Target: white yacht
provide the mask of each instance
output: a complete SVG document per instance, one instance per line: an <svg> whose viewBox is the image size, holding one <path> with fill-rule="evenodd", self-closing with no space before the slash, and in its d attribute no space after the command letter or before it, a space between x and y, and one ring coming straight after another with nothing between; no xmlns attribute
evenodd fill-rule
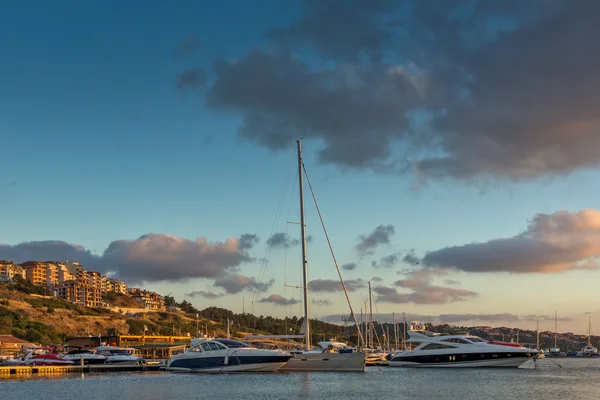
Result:
<svg viewBox="0 0 600 400"><path fill-rule="evenodd" d="M141 364L145 361L141 357L134 355L136 349L122 347L116 346L100 346L93 349L97 354L106 357L105 364L135 365Z"/></svg>
<svg viewBox="0 0 600 400"><path fill-rule="evenodd" d="M230 339L217 339L211 340L195 338L192 341L192 347L183 353L172 356L168 361L166 369L167 371L220 373L218 372L274 372L278 370L293 356L289 353L279 350L266 350L255 348L244 342Z"/></svg>
<svg viewBox="0 0 600 400"><path fill-rule="evenodd" d="M537 350L525 348L515 343L488 341L476 336L466 335L456 335L438 336L426 331L418 332L408 330L410 338L407 342L420 343L413 351L405 351L394 356L388 364L392 367L447 367L455 368L466 367L518 367L529 359L537 354Z"/></svg>
<svg viewBox="0 0 600 400"><path fill-rule="evenodd" d="M64 354L60 356L64 360L72 361L76 364L82 364L86 365L95 364L104 364L107 360L107 356L99 354L96 350L90 350L78 348L77 349L71 350Z"/></svg>
<svg viewBox="0 0 600 400"><path fill-rule="evenodd" d="M598 349L591 345L591 317L589 317L588 330L588 341L587 345L583 348L581 352L583 356L588 357L594 357L599 355L598 353Z"/></svg>

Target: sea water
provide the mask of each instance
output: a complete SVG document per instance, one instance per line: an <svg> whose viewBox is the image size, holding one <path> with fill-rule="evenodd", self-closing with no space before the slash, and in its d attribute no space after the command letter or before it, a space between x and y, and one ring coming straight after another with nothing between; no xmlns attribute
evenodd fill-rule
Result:
<svg viewBox="0 0 600 400"><path fill-rule="evenodd" d="M600 359L576 359L561 358L539 360L537 369L460 369L402 368L368 367L366 373L332 373L214 374L150 372L67 374L56 375L0 378L0 400L95 400L102 399L125 400L177 400L210 398L219 399L372 399L458 399L463 400L478 399L579 400L600 399Z"/></svg>

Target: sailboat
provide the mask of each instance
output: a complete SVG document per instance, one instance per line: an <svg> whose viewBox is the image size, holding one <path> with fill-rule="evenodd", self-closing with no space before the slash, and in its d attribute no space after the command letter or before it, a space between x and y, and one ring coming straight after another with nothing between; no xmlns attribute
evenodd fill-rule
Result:
<svg viewBox="0 0 600 400"><path fill-rule="evenodd" d="M333 346L331 342L320 342L318 347L313 348L311 345L311 330L309 316L309 297L308 265L306 247L306 228L304 210L304 192L303 165L301 140L297 140L298 165L299 179L300 213L301 245L302 251L304 316L302 329L305 339L305 351L294 354L292 358L279 370L282 371L324 371L347 372L365 372L365 353L354 352L350 349Z"/></svg>
<svg viewBox="0 0 600 400"><path fill-rule="evenodd" d="M582 355L587 357L598 356L598 349L591 345L591 317L589 317L588 326L588 342L586 346L582 348Z"/></svg>

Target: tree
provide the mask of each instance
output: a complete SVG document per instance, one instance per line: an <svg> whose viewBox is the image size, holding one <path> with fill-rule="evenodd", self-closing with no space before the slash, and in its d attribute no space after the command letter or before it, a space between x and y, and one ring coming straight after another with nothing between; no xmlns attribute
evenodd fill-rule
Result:
<svg viewBox="0 0 600 400"><path fill-rule="evenodd" d="M173 296L167 295L165 296L164 297L164 302L166 307L176 306L177 304Z"/></svg>
<svg viewBox="0 0 600 400"><path fill-rule="evenodd" d="M180 305L181 310L185 312L186 313L198 313L198 310L190 303L185 300L181 302Z"/></svg>

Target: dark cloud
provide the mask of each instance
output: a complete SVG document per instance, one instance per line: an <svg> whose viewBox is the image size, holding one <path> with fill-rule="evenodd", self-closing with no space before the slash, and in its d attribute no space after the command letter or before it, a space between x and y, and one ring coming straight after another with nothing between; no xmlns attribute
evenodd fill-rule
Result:
<svg viewBox="0 0 600 400"><path fill-rule="evenodd" d="M273 294L265 298L260 299L259 302L264 303L271 303L271 304L284 306L288 305L292 305L300 303L300 300L292 299L288 299L278 294Z"/></svg>
<svg viewBox="0 0 600 400"><path fill-rule="evenodd" d="M258 282L255 278L246 276L239 274L231 274L216 278L213 286L223 288L228 293L233 294L238 293L245 289L261 292L267 292L273 284L274 284L274 278L267 282Z"/></svg>
<svg viewBox="0 0 600 400"><path fill-rule="evenodd" d="M333 303L329 300L327 299L314 299L314 298L311 300L312 304L319 306L328 306L332 304Z"/></svg>
<svg viewBox="0 0 600 400"><path fill-rule="evenodd" d="M272 235L267 241L267 245L268 245L274 248L288 248L300 244L300 241L297 239L290 239L286 233L282 232L279 232Z"/></svg>
<svg viewBox="0 0 600 400"><path fill-rule="evenodd" d="M357 264L355 263L347 263L342 265L342 269L347 270L355 270L357 268Z"/></svg>
<svg viewBox="0 0 600 400"><path fill-rule="evenodd" d="M448 279L447 279L443 281L446 285L452 286L456 286L460 285L460 282L456 280Z"/></svg>
<svg viewBox="0 0 600 400"><path fill-rule="evenodd" d="M239 240L239 243L240 249L245 249L245 250L253 248L255 245L259 243L260 239L258 235L246 233L247 234L242 234Z"/></svg>
<svg viewBox="0 0 600 400"><path fill-rule="evenodd" d="M193 240L184 239L171 235L150 233L133 240L119 240L111 242L101 256L93 254L82 246L70 244L62 241L49 241L27 242L12 246L0 244L0 258L6 258L19 262L30 260L63 260L78 261L87 268L111 274L130 283L138 283L144 281L170 281L175 282L195 278L214 278L223 276L232 271L242 263L249 260L248 254L241 248L238 240L234 238L229 239L224 242L208 242L204 237Z"/></svg>
<svg viewBox="0 0 600 400"><path fill-rule="evenodd" d="M201 68L195 68L191 69L188 69L182 72L178 77L176 85L178 89L199 88L202 88L207 81L208 77L207 71Z"/></svg>
<svg viewBox="0 0 600 400"><path fill-rule="evenodd" d="M396 254L393 254L380 258L379 262L375 262L374 260L371 265L375 268L391 268L398 264L399 258Z"/></svg>
<svg viewBox="0 0 600 400"><path fill-rule="evenodd" d="M372 232L367 235L359 235L359 243L355 247L358 252L362 254L372 254L374 249L378 246L382 244L389 244L391 236L395 235L395 228L391 225L379 225Z"/></svg>
<svg viewBox="0 0 600 400"><path fill-rule="evenodd" d="M226 295L222 293L216 293L209 291L192 291L194 292L186 293L185 296L194 298L199 297L212 300L220 298Z"/></svg>
<svg viewBox="0 0 600 400"><path fill-rule="evenodd" d="M523 320L528 321L535 321L539 319L539 320L546 321L553 321L555 320L555 316L545 315L535 315L531 314L533 315L528 315L524 317L523 316ZM569 317L557 317L556 319L557 321L562 322L571 322L573 318Z"/></svg>
<svg viewBox="0 0 600 400"><path fill-rule="evenodd" d="M311 291L316 292L330 292L343 291L342 286L339 280L325 279L317 279L309 282L309 287ZM367 285L365 281L361 279L355 279L351 280L343 280L347 290L351 292L360 289L365 288Z"/></svg>
<svg viewBox="0 0 600 400"><path fill-rule="evenodd" d="M569 270L589 270L598 268L597 259L600 255L600 211L590 209L572 213L561 211L551 214L537 214L523 233L510 238L496 239L485 242L448 247L428 253L423 259L425 265L459 269L470 272L552 273L557 273Z"/></svg>
<svg viewBox="0 0 600 400"><path fill-rule="evenodd" d="M414 249L412 249L403 257L402 261L407 264L412 265L417 265L422 261L416 255Z"/></svg>
<svg viewBox="0 0 600 400"><path fill-rule="evenodd" d="M371 278L371 281L376 282L380 282L384 281L384 279L380 277L376 276L375 276Z"/></svg>
<svg viewBox="0 0 600 400"><path fill-rule="evenodd" d="M517 180L571 172L575 169L597 167L600 162L600 121L596 112L600 105L600 81L595 77L600 65L600 53L593 38L600 37L600 3L593 1L482 1L460 0L447 2L366 0L326 1L305 0L304 15L287 26L265 32L269 42L263 49L255 49L231 62L217 62L213 69L215 80L208 92L207 104L215 109L232 111L242 118L240 135L273 150L290 147L298 132L321 145L318 156L321 161L349 168L402 172L412 170L420 180L450 177L465 180L492 178Z"/></svg>

